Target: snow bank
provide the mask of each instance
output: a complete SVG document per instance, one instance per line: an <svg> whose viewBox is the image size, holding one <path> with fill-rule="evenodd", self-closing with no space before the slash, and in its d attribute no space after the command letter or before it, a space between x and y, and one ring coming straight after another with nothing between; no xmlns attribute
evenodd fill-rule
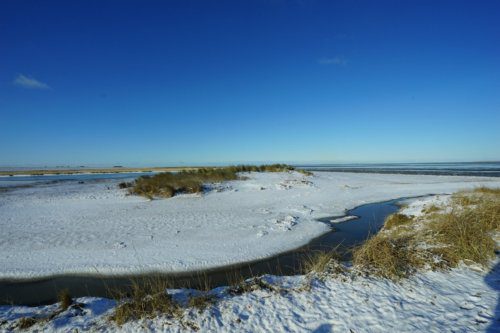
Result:
<svg viewBox="0 0 500 333"><path fill-rule="evenodd" d="M450 192L477 186L500 186L500 178L317 172L311 178L296 172L286 173L248 173L249 180L227 182L203 195L182 195L170 199L150 201L141 197L126 195L126 190L118 190L117 183L124 180L112 180L79 184L75 182L50 184L18 189L0 193L0 278L37 277L68 273L116 274L152 271L179 272L224 265L262 258L306 244L309 240L327 231L327 225L317 222L316 218L342 215L346 210L361 204L408 196Z"/></svg>
<svg viewBox="0 0 500 333"><path fill-rule="evenodd" d="M308 283L305 276L281 277L263 277L278 288L286 288L280 293L267 290L258 290L238 296L231 296L221 288L211 292L219 298L216 304L201 312L194 309L186 309L181 319L160 317L129 322L119 328L107 320L116 305L115 301L99 298L81 298L76 301L83 303L83 308L69 309L50 321L31 327L31 331L57 332L86 331L110 332L114 331L127 332L151 331L174 332L196 331L205 332L483 332L498 332L500 328L497 310L500 272L497 260L495 267L489 272L460 267L449 272L423 272L399 283L383 279L345 276L312 281L310 291L299 287ZM9 330L19 318L29 316L47 316L58 307L54 305L40 307L0 306L0 330ZM179 298L192 291L187 290L168 291Z"/></svg>

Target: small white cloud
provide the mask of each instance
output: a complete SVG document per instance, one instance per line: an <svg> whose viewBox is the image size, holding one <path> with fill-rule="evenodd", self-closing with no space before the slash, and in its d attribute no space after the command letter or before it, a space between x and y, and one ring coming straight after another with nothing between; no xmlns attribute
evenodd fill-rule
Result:
<svg viewBox="0 0 500 333"><path fill-rule="evenodd" d="M337 57L327 58L322 58L318 60L318 63L324 65L331 65L346 66L348 62L348 61L345 57L341 56L335 56Z"/></svg>
<svg viewBox="0 0 500 333"><path fill-rule="evenodd" d="M51 88L47 85L47 84L37 80L34 78L26 76L22 74L20 74L13 80L13 84L24 88L33 89L47 90Z"/></svg>

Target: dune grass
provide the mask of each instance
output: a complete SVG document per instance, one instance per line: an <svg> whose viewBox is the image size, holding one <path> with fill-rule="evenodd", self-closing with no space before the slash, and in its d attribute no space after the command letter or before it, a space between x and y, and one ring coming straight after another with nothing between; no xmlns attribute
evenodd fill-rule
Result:
<svg viewBox="0 0 500 333"><path fill-rule="evenodd" d="M436 214L427 226L428 239L432 236L437 246L431 250L437 255L450 266L453 267L462 261L466 263L469 262L485 265L494 257L496 244L492 236L493 232L500 232L500 193L490 193L479 191L479 195L473 198L479 200L474 206L454 207L452 211L444 214ZM463 195L470 197L469 193Z"/></svg>
<svg viewBox="0 0 500 333"><path fill-rule="evenodd" d="M134 186L134 183L132 182L122 182L118 184L118 186L120 189L124 189L129 188Z"/></svg>
<svg viewBox="0 0 500 333"><path fill-rule="evenodd" d="M158 197L165 198L169 198L182 193L198 193L203 192L204 184L221 182L240 179L239 172L279 172L295 170L295 168L291 166L283 164L274 164L272 165L263 165L259 166L245 165L233 166L217 168L202 168L194 170L184 170L176 173L170 172L160 173L153 176L145 176L138 178L129 190L131 194L141 195L150 198ZM124 189L127 184L121 185Z"/></svg>
<svg viewBox="0 0 500 333"><path fill-rule="evenodd" d="M425 214L429 214L437 212L441 210L441 208L433 204L434 205L427 206L429 207L424 208L424 210L423 210Z"/></svg>
<svg viewBox="0 0 500 333"><path fill-rule="evenodd" d="M144 318L153 318L159 316L165 316L171 319L179 320L184 324L190 324L186 320L186 316L192 308L201 311L207 309L218 302L219 297L210 292L215 286L210 283L209 277L205 274L198 274L195 284L198 291L188 296L185 303L182 299L174 299L168 293L168 289L174 287L168 279L160 275L148 277L140 280L131 280L129 291L108 289L108 292L119 302L114 311L108 318L111 321L120 326L127 322ZM226 289L226 293L234 296L258 290L263 290L274 293L285 292L280 288L266 281L262 276L256 276L244 278L239 269L235 269L227 272L228 287ZM194 288L188 281L186 284L174 286L177 289L182 288L189 289Z"/></svg>
<svg viewBox="0 0 500 333"><path fill-rule="evenodd" d="M337 247L327 251L314 251L302 259L300 265L300 270L303 274L320 273L318 274L324 273L328 271L332 268L332 263L340 261L340 254Z"/></svg>
<svg viewBox="0 0 500 333"><path fill-rule="evenodd" d="M391 215L386 219L384 226L385 228L390 229L398 226L405 225L409 224L412 220L412 218L408 216L403 214L396 213Z"/></svg>
<svg viewBox="0 0 500 333"><path fill-rule="evenodd" d="M202 310L215 303L216 299L216 297L212 295L205 293L202 294L197 296L190 297L188 301L188 306L200 310Z"/></svg>
<svg viewBox="0 0 500 333"><path fill-rule="evenodd" d="M353 262L356 268L367 273L387 278L396 279L407 277L419 269L426 266L433 269L450 268L455 267L461 263L487 265L495 255L496 244L493 238L500 230L500 190L496 189L479 188L475 190L460 192L453 195L450 209L440 211L438 208L423 211L424 215L416 219L402 218L397 214L389 217L381 232L371 238L353 251ZM396 227L413 223L419 224L419 228L402 229Z"/></svg>
<svg viewBox="0 0 500 333"><path fill-rule="evenodd" d="M477 188L473 191L476 193L492 195L495 195L500 196L500 188L491 188L482 186Z"/></svg>
<svg viewBox="0 0 500 333"><path fill-rule="evenodd" d="M70 294L68 289L64 289L58 293L58 300L60 305L60 309L64 311L65 310L69 308L72 304L73 302Z"/></svg>
<svg viewBox="0 0 500 333"><path fill-rule="evenodd" d="M180 306L172 300L171 296L165 293L169 285L166 280L159 278L152 278L140 284L136 281L132 281L130 296L126 297L120 293L115 296L119 299L126 299L121 304L117 306L114 314L109 318L117 324L121 325L128 321L143 318L152 318L159 315L169 315L174 317L180 313Z"/></svg>
<svg viewBox="0 0 500 333"><path fill-rule="evenodd" d="M353 262L355 266L368 274L386 278L397 279L407 277L417 269L422 267L424 262L416 249L414 238L410 236L378 234L368 240L361 246L355 249L353 256Z"/></svg>

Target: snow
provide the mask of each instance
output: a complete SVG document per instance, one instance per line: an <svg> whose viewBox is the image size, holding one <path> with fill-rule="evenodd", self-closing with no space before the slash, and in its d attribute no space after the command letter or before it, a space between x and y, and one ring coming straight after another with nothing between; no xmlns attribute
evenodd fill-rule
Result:
<svg viewBox="0 0 500 333"><path fill-rule="evenodd" d="M169 199L153 200L127 195L126 190L120 190L116 185L124 179L89 182L62 182L0 192L0 278L30 278L69 273L120 274L152 271L175 272L188 271L258 259L301 246L328 230L328 226L315 220L323 217L344 215L346 210L365 203L433 193L448 193L477 186L500 186L500 178L445 176L401 175L319 172L310 177L297 172L284 173L247 173L248 180L227 182L202 195L182 195Z"/></svg>
<svg viewBox="0 0 500 333"><path fill-rule="evenodd" d="M447 272L426 271L400 282L357 276L352 273L321 278L302 276L284 277L264 276L263 280L270 284L274 290L260 289L237 296L229 295L227 288L218 288L209 292L217 297L216 303L204 310L186 309L180 318L170 318L163 316L129 322L120 327L110 322L108 318L117 304L112 300L88 297L77 299L83 306L68 309L51 320L31 327L30 331L67 332L74 330L108 332L118 331L125 332L151 331L176 332L198 330L204 332L384 332L498 332L500 328L498 301L500 268L498 259L491 270L473 270L462 266ZM0 331L8 331L15 326L18 318L29 316L46 316L58 307L54 305L34 307L10 306L0 306ZM194 291L188 290L169 290L176 300L181 300Z"/></svg>
<svg viewBox="0 0 500 333"><path fill-rule="evenodd" d="M450 203L451 199L451 195L436 195L424 197L422 198L405 200L400 203L408 205L402 209L399 213L409 216L420 217L425 213L425 209L429 207L434 206L438 207L438 208L446 210L446 208Z"/></svg>
<svg viewBox="0 0 500 333"><path fill-rule="evenodd" d="M344 222L358 218L356 216L348 215L343 217L337 218L330 220L331 223L339 223Z"/></svg>

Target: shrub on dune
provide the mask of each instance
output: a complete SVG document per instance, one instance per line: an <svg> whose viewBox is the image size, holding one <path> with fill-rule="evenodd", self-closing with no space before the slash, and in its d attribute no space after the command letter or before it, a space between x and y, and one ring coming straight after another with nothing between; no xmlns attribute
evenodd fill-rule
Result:
<svg viewBox="0 0 500 333"><path fill-rule="evenodd" d="M215 168L201 168L194 170L184 170L176 173L170 172L160 173L153 176L145 176L138 178L130 189L130 193L148 197L149 198L158 197L169 198L178 194L187 193L199 193L204 191L204 184L211 183L217 183L225 181L241 179L238 173L247 172L282 172L294 170L294 167L283 164L274 164L272 165L263 165L259 166L249 165L243 165ZM119 184L125 188L128 184Z"/></svg>

